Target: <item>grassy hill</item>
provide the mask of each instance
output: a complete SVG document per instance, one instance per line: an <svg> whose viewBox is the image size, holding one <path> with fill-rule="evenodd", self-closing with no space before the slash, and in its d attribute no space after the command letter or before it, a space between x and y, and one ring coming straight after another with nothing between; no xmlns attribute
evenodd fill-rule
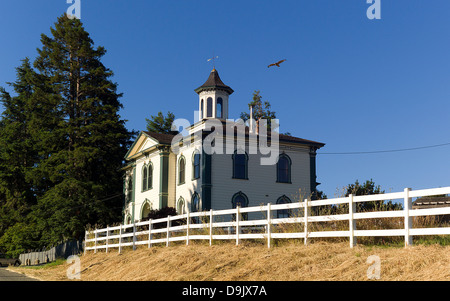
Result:
<svg viewBox="0 0 450 301"><path fill-rule="evenodd" d="M80 256L81 262L81 281L113 281L120 280L143 281L295 281L316 280L351 281L356 280L363 281L368 280L368 270L374 263L368 260L369 256L378 256L380 263L380 280L388 281L395 280L450 280L450 246L432 245L418 245L406 248L400 247L382 247L358 246L352 249L345 243L318 242L305 246L300 243L285 243L267 250L266 246L254 243L244 243L238 246L228 243L223 243L211 246L202 244L147 248L141 247L134 251L125 249L121 255L115 250L107 254L103 252L94 253L90 252ZM69 281L66 273L70 266L64 259L59 262L34 268L28 267L9 268L43 280Z"/></svg>

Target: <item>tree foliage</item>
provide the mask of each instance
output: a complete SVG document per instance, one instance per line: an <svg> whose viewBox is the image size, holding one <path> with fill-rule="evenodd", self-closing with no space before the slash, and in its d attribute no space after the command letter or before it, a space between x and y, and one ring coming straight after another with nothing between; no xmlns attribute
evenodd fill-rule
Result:
<svg viewBox="0 0 450 301"><path fill-rule="evenodd" d="M150 119L146 118L147 126L147 131L152 132L167 134L172 132L172 124L175 118L175 115L171 112L169 111L166 117L160 110L156 116L152 115Z"/></svg>
<svg viewBox="0 0 450 301"><path fill-rule="evenodd" d="M122 179L119 170L134 133L127 130L119 112L123 105L120 101L122 94L117 92L117 84L111 81L114 72L104 66L100 59L107 53L103 47L96 47L79 19L69 19L64 13L51 28L51 36L41 35L41 47L33 64L26 58L17 70L17 80L10 84L16 95L12 96L4 89L0 89L0 99L5 109L0 119L0 247L15 255L26 249L53 245L63 240L81 238L86 224L105 224L121 220L122 198ZM110 196L118 196L107 201L100 201Z"/></svg>
<svg viewBox="0 0 450 301"><path fill-rule="evenodd" d="M271 111L271 105L269 101L263 101L259 91L254 91L252 101L248 105L249 109L253 108L252 112L253 118L256 123L257 128L261 119L267 119L267 126L269 130L271 127L271 120L276 118L276 113L273 111ZM250 120L250 114L246 112L241 112L240 118L244 121Z"/></svg>

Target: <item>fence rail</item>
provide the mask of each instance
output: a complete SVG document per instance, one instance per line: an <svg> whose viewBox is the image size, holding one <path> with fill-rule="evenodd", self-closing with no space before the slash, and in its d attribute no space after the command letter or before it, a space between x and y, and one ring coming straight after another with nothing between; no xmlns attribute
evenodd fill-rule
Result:
<svg viewBox="0 0 450 301"><path fill-rule="evenodd" d="M412 209L412 198L428 196L450 194L450 187L414 190L406 187L403 192L361 196L350 195L347 197L312 201L307 199L302 202L283 204L272 204L250 207L190 213L145 221L90 231L86 231L85 240L85 251L104 249L108 252L111 248L118 248L119 254L123 247L143 245L150 247L155 244L169 244L176 241L185 241L187 246L191 240L209 240L210 245L215 240L235 240L237 245L242 239L263 239L267 241L267 246L271 248L271 239L284 239L301 238L306 245L309 238L340 237L349 237L350 247L355 246L357 237L398 236L404 236L405 246L412 245L412 237L418 235L450 235L450 227L418 228L413 228L413 217L424 216L450 215L450 207L419 209ZM384 229L366 230L356 229L357 221L375 218L403 218L403 227L398 229ZM394 200L403 199L403 210L367 212L356 212L356 204L362 202ZM312 207L344 204L348 205L348 214L311 215L309 212ZM335 222L338 221L348 221L348 229L344 230L322 231L311 231L312 223L325 222ZM298 224L303 226L301 231L279 233L280 225ZM274 218L273 215L280 210L296 211L302 216ZM243 215L259 213L263 218L244 219ZM228 216L228 221L213 221L221 216ZM227 231L217 234L220 229ZM256 233L258 229L265 232Z"/></svg>

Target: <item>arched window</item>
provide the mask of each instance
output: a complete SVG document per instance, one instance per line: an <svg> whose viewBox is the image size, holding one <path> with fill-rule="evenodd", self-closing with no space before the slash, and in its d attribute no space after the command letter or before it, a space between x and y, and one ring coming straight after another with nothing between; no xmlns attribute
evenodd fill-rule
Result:
<svg viewBox="0 0 450 301"><path fill-rule="evenodd" d="M213 101L211 97L210 97L208 98L207 99L207 117L212 117L213 111Z"/></svg>
<svg viewBox="0 0 450 301"><path fill-rule="evenodd" d="M184 156L181 156L180 160L179 158L178 171L178 184L184 184L185 182L185 166L186 164Z"/></svg>
<svg viewBox="0 0 450 301"><path fill-rule="evenodd" d="M153 185L153 166L151 162L148 165L148 174L147 189L151 189L153 188L152 183Z"/></svg>
<svg viewBox="0 0 450 301"><path fill-rule="evenodd" d="M282 210L277 210L277 218L287 218L291 216L291 213L289 209L280 209ZM278 199L276 203L277 204L286 204L291 203L291 200L287 197L284 195Z"/></svg>
<svg viewBox="0 0 450 301"><path fill-rule="evenodd" d="M186 213L185 202L184 198L182 197L181 196L178 200L177 205L177 213L181 215Z"/></svg>
<svg viewBox="0 0 450 301"><path fill-rule="evenodd" d="M281 154L279 157L277 164L277 182L284 183L291 183L291 159L285 154Z"/></svg>
<svg viewBox="0 0 450 301"><path fill-rule="evenodd" d="M151 212L151 207L150 202L146 199L142 207L141 216L141 220L148 220L150 212Z"/></svg>
<svg viewBox="0 0 450 301"><path fill-rule="evenodd" d="M248 157L247 153L240 154L236 150L232 156L233 162L233 178L238 179L248 179Z"/></svg>
<svg viewBox="0 0 450 301"><path fill-rule="evenodd" d="M192 197L191 204L191 212L196 212L200 211L200 198L198 194L198 193L195 192Z"/></svg>
<svg viewBox="0 0 450 301"><path fill-rule="evenodd" d="M193 163L192 161L193 167L193 173L192 175L193 179L197 179L200 178L201 164L200 158L200 153L196 152L195 152L193 156Z"/></svg>
<svg viewBox="0 0 450 301"><path fill-rule="evenodd" d="M144 191L148 190L148 169L146 164L145 163L142 169L142 191Z"/></svg>
<svg viewBox="0 0 450 301"><path fill-rule="evenodd" d="M216 118L222 118L223 116L223 102L222 98L219 97L217 101L216 108Z"/></svg>
<svg viewBox="0 0 450 301"><path fill-rule="evenodd" d="M131 175L128 180L127 195L127 202L131 202L132 201L133 193L133 180Z"/></svg>
<svg viewBox="0 0 450 301"><path fill-rule="evenodd" d="M201 99L200 112L201 116L200 114L200 119L203 119L204 117L204 101L205 100Z"/></svg>
<svg viewBox="0 0 450 301"><path fill-rule="evenodd" d="M240 192L237 193L233 195L232 200L232 208L236 208L237 206L241 207L239 208L248 207L248 199L246 195L240 191ZM246 213L241 213L242 220L247 220L248 216L248 214ZM233 216L234 221L235 220L235 216Z"/></svg>

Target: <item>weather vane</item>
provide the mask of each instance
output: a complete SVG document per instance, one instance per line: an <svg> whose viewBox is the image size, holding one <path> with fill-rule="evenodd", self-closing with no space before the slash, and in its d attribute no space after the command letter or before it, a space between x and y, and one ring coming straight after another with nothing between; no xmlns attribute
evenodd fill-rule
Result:
<svg viewBox="0 0 450 301"><path fill-rule="evenodd" d="M215 60L218 59L218 56L214 56L214 55L213 53L213 57L208 59L207 61L209 61L207 62L213 61L213 67L215 70Z"/></svg>

